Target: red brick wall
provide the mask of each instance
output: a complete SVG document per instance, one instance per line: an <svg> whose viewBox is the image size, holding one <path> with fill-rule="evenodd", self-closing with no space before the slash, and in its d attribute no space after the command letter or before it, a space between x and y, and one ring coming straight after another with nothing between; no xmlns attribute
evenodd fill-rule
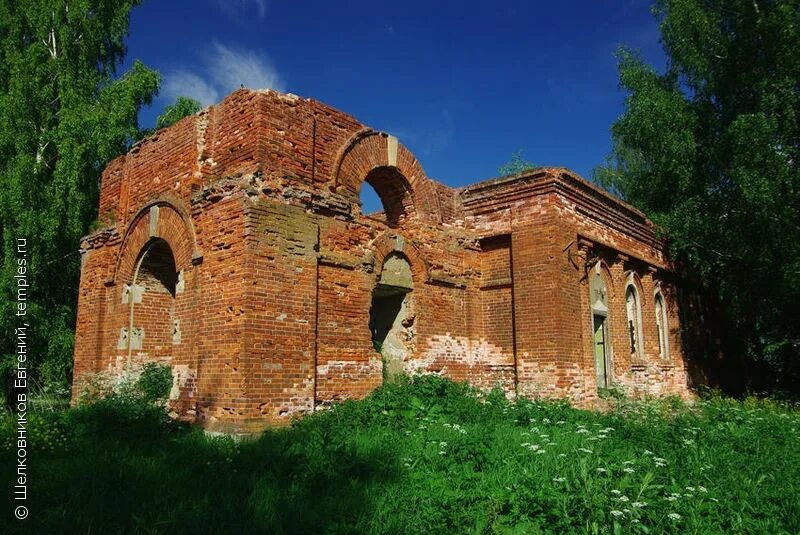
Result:
<svg viewBox="0 0 800 535"><path fill-rule="evenodd" d="M604 260L612 289L609 312L615 382L634 392L687 394L674 276L652 226L642 214L564 169L540 169L455 190L427 178L419 161L395 137L368 129L350 116L314 100L268 91L238 90L222 102L151 136L108 166L103 175L99 213L108 227L85 238L75 351L75 397L94 373L116 376L151 359L170 363L176 377L172 404L179 415L221 431L251 431L343 398L364 396L382 382L382 363L371 342L369 310L385 257L397 253L408 260L413 276L410 353L402 363L406 373L438 373L488 389L500 384L509 394L564 396L586 403L597 397L586 273L597 259ZM126 289L135 282L137 264L144 250L155 239L164 239L173 255L181 289L173 295L145 291L141 303L124 302ZM640 278L644 352L636 363L625 351L624 279L631 270ZM670 320L670 359L659 359L653 295L660 284ZM382 196L389 219L383 222L361 215L358 194L364 181L370 182ZM130 348L121 331L135 327L145 329L141 349ZM177 319L181 336L172 336Z"/></svg>

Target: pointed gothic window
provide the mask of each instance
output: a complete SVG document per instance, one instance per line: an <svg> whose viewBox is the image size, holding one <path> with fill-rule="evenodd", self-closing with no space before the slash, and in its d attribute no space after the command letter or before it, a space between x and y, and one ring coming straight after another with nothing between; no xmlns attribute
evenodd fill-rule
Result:
<svg viewBox="0 0 800 535"><path fill-rule="evenodd" d="M633 275L630 275L626 287L627 337L629 341L630 354L640 358L643 356L642 347L641 307L639 293Z"/></svg>
<svg viewBox="0 0 800 535"><path fill-rule="evenodd" d="M655 295L655 306L656 322L659 346L659 355L661 359L669 359L668 330L668 321L667 312L663 296L660 290L658 290Z"/></svg>

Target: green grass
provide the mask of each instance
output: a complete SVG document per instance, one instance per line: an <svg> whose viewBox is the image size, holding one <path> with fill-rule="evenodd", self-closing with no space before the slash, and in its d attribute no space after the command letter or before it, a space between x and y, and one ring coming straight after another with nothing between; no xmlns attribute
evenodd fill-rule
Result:
<svg viewBox="0 0 800 535"><path fill-rule="evenodd" d="M102 402L91 407L37 415L31 419L29 518L25 523L13 521L9 504L2 514L7 526L2 532L56 532L275 533L800 533L800 411L771 401L713 399L686 406L677 401L620 402L616 410L604 414L574 409L562 402L522 400L510 403L497 393L484 397L465 386L428 376L406 384L385 385L364 401L348 402L295 423L291 428L271 431L256 440L238 442L226 437L207 437L201 430L168 422L153 409ZM12 459L10 421L4 421L4 503L11 504L10 488Z"/></svg>

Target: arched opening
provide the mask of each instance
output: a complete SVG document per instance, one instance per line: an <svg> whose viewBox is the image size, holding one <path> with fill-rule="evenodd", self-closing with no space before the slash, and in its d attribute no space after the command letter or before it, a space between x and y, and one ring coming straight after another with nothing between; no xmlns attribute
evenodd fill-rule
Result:
<svg viewBox="0 0 800 535"><path fill-rule="evenodd" d="M384 261L380 277L372 295L369 325L374 348L382 355L384 379L389 380L403 372L403 362L413 353L415 334L415 316L412 296L413 288L413 280L410 266L406 258L398 253L391 253Z"/></svg>
<svg viewBox="0 0 800 535"><path fill-rule="evenodd" d="M663 296L659 288L656 292L654 300L655 302L655 307L656 323L659 347L659 355L662 360L669 360L668 321L667 312Z"/></svg>
<svg viewBox="0 0 800 535"><path fill-rule="evenodd" d="M361 213L370 218L379 220L385 223L386 222L386 218L380 197L375 190L367 181L362 183L360 193Z"/></svg>
<svg viewBox="0 0 800 535"><path fill-rule="evenodd" d="M642 358L642 342L643 338L642 333L641 304L638 287L632 273L626 283L625 299L626 305L627 327L630 353L632 357Z"/></svg>
<svg viewBox="0 0 800 535"><path fill-rule="evenodd" d="M158 238L146 245L136 275L136 283L144 288L146 292L161 293L168 293L174 298L178 279L175 264L175 260L171 249L165 240Z"/></svg>
<svg viewBox="0 0 800 535"><path fill-rule="evenodd" d="M391 227L397 227L406 219L413 216L415 212L410 184L406 179L395 167L387 166L383 166L375 168L367 174L361 186L361 193L362 213L370 213L371 209L367 202L374 206L374 197L370 197L369 187L373 189L383 209L383 220ZM363 184L367 184L369 188L365 188Z"/></svg>
<svg viewBox="0 0 800 535"><path fill-rule="evenodd" d="M611 383L611 358L609 328L608 290L603 276L600 262L599 261L590 277L590 299L592 318L593 340L593 354L595 362L597 384L598 388L608 388Z"/></svg>
<svg viewBox="0 0 800 535"><path fill-rule="evenodd" d="M175 258L169 245L164 239L154 238L143 247L132 282L127 288L127 297L131 307L128 334L128 352L129 356L135 353L139 360L170 361L174 345L180 343L180 326L175 313L175 298L180 289L180 274L176 270Z"/></svg>

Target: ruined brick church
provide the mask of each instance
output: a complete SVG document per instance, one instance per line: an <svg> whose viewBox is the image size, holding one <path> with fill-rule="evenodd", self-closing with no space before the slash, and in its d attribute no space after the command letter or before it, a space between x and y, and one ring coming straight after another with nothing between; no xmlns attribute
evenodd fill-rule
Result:
<svg viewBox="0 0 800 535"><path fill-rule="evenodd" d="M500 385L509 395L563 397L589 405L602 388L617 385L632 393L689 395L677 295L681 290L650 221L640 212L565 168L539 168L454 189L427 177L418 159L392 135L372 130L350 116L320 102L278 92L241 89L219 103L152 135L109 164L102 176L99 212L104 227L84 238L75 352L75 397L90 376L119 374L152 360L170 365L173 372L172 407L183 417L218 431L246 432L277 424L341 399L362 397L396 374L436 373L486 389ZM364 182L372 186L384 204L381 214L364 214L359 197Z"/></svg>

